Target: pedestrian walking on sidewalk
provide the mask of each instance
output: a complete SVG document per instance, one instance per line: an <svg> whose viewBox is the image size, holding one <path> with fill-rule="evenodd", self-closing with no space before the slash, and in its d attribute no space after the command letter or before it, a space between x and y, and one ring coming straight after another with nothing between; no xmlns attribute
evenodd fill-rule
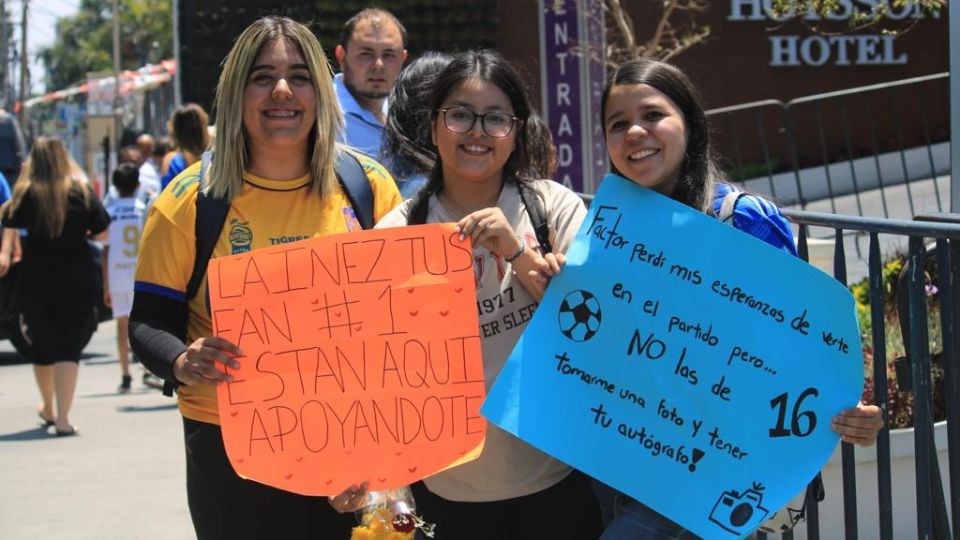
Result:
<svg viewBox="0 0 960 540"><path fill-rule="evenodd" d="M45 428L55 426L57 435L73 435L77 433L69 418L77 381L80 355L96 327L96 305L99 299L99 283L88 238L104 239L109 218L104 208L87 183L77 176L78 167L70 158L62 141L58 138L41 136L35 142L14 189L12 199L4 205L2 213L3 239L0 249L0 277L9 271L17 229L27 229L15 295L21 315L20 323L30 347L30 355L42 401L38 413Z"/></svg>
<svg viewBox="0 0 960 540"><path fill-rule="evenodd" d="M134 275L146 206L144 202L136 196L140 185L138 167L132 163L122 163L112 173L112 184L119 197L111 200L106 209L111 220L108 230L108 241L103 251L102 258L103 296L105 305L112 308L117 327L117 348L122 378L118 390L122 393L128 393L131 389L130 356L128 334L128 324L134 289Z"/></svg>

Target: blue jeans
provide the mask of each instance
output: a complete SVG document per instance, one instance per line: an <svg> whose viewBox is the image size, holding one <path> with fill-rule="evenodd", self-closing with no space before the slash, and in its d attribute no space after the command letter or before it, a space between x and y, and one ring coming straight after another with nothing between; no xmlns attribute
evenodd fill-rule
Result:
<svg viewBox="0 0 960 540"><path fill-rule="evenodd" d="M605 529L599 540L690 540L698 538L687 530L648 507L625 494L594 479L593 487L598 500Z"/></svg>

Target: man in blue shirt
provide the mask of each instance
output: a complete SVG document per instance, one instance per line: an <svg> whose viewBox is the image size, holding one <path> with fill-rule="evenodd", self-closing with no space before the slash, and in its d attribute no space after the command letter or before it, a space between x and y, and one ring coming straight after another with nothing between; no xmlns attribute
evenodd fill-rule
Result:
<svg viewBox="0 0 960 540"><path fill-rule="evenodd" d="M383 9L369 8L361 11L348 20L343 29L340 43L335 50L335 56L340 65L341 73L335 76L335 87L344 115L345 125L344 142L371 156L378 156L387 112L387 98L407 57L405 28L393 14Z"/></svg>
<svg viewBox="0 0 960 540"><path fill-rule="evenodd" d="M1 205L11 198L11 189L7 179L1 172L0 175L0 205Z"/></svg>

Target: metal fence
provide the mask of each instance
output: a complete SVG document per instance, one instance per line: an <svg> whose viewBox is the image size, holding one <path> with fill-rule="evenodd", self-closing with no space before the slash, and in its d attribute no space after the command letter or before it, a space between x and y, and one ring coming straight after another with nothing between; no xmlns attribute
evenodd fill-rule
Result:
<svg viewBox="0 0 960 540"><path fill-rule="evenodd" d="M908 259L900 281L905 291L900 291L900 311L909 368L898 374L900 390L914 393L913 412L917 527L916 538L960 539L960 528L956 527L960 512L960 425L950 421L960 417L960 380L957 339L960 334L960 289L960 214L935 214L918 217L916 221L868 218L790 210L784 210L787 217L800 227L798 247L802 257L806 258L809 227L823 227L833 230L836 236L834 278L847 285L847 268L842 235L849 230L870 236L868 261L873 351L875 361L872 376L874 400L888 414L887 364L884 287L879 234L900 235L909 239ZM877 440L877 493L857 491L853 446L842 442L844 538L858 538L858 501L878 505L879 539L894 539L893 490L903 486L892 486L889 430L884 428ZM928 348L927 297L924 268L926 257L932 257L939 286L940 308L938 313L941 330L944 408L947 422L948 464L939 463L933 434L934 420L932 405L935 393L931 375L932 353ZM815 501L808 500L807 538L820 538L819 507ZM949 500L945 495L940 469L944 464L949 466ZM825 538L838 538L842 531L823 531ZM828 494L827 504L835 505L839 494ZM935 239L935 246L927 247L927 239ZM789 532L784 538L794 537Z"/></svg>
<svg viewBox="0 0 960 540"><path fill-rule="evenodd" d="M949 127L946 122L949 97L949 73L932 75L802 97L785 102L773 99L708 110L718 148L725 159L728 176L748 190L766 195L782 205L861 216L910 218L921 213L943 211L946 198L945 176L949 169Z"/></svg>

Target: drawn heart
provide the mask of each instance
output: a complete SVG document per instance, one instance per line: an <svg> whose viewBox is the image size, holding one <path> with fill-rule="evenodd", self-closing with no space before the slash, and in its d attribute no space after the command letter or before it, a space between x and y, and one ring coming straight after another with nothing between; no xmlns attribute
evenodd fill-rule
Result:
<svg viewBox="0 0 960 540"><path fill-rule="evenodd" d="M335 317L340 318L342 316L342 312L336 312L334 313Z"/></svg>
<svg viewBox="0 0 960 540"><path fill-rule="evenodd" d="M310 302L311 304L315 305L319 303L319 299L315 299Z"/></svg>
<svg viewBox="0 0 960 540"><path fill-rule="evenodd" d="M378 480L380 483L384 483L388 480L385 478L378 478Z"/></svg>
<svg viewBox="0 0 960 540"><path fill-rule="evenodd" d="M395 451L395 456L399 456L403 453L400 451Z"/></svg>
<svg viewBox="0 0 960 540"><path fill-rule="evenodd" d="M347 455L351 455L352 454L352 450L345 450L345 454Z"/></svg>
<svg viewBox="0 0 960 540"><path fill-rule="evenodd" d="M464 287L457 287L454 289L456 293L458 293L462 292L463 288Z"/></svg>
<svg viewBox="0 0 960 540"><path fill-rule="evenodd" d="M333 479L329 479L324 483L329 486L330 485L333 483Z"/></svg>
<svg viewBox="0 0 960 540"><path fill-rule="evenodd" d="M299 457L297 457L296 460L298 462L302 462L304 458L301 456Z"/></svg>
<svg viewBox="0 0 960 540"><path fill-rule="evenodd" d="M413 310L409 312L411 316L417 316L418 312L418 310Z"/></svg>
<svg viewBox="0 0 960 540"><path fill-rule="evenodd" d="M463 456L465 455L467 451L466 450L458 452L459 456Z"/></svg>
<svg viewBox="0 0 960 540"><path fill-rule="evenodd" d="M244 458L238 458L236 459L237 463L242 463L244 462Z"/></svg>
<svg viewBox="0 0 960 540"><path fill-rule="evenodd" d="M290 473L284 475L284 478L288 480L292 478L293 475Z"/></svg>
<svg viewBox="0 0 960 540"><path fill-rule="evenodd" d="M230 413L231 417L236 417L238 415L238 411L231 411Z"/></svg>
<svg viewBox="0 0 960 540"><path fill-rule="evenodd" d="M362 328L362 325L358 325L354 327L354 329L356 332L360 332Z"/></svg>
<svg viewBox="0 0 960 540"><path fill-rule="evenodd" d="M408 288L407 287L407 292L412 294L413 293L415 289L412 287Z"/></svg>
<svg viewBox="0 0 960 540"><path fill-rule="evenodd" d="M449 310L442 310L441 312L440 310L440 315L445 317L449 314Z"/></svg>
<svg viewBox="0 0 960 540"><path fill-rule="evenodd" d="M407 469L411 474L416 472L416 471L418 467L416 466L412 467Z"/></svg>

